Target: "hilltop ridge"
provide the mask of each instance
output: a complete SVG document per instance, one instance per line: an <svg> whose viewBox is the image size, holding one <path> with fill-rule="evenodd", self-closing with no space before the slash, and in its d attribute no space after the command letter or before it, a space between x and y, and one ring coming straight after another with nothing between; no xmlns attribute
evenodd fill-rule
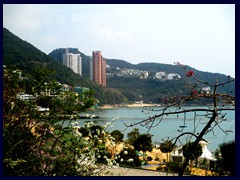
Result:
<svg viewBox="0 0 240 180"><path fill-rule="evenodd" d="M189 89L187 86L187 82L193 83L193 78L187 78L185 71L179 67L173 64L153 63L146 63L132 64L124 60L114 59L106 59L108 67L107 70L107 87L116 89L127 98L130 102L141 101L145 103L159 103L159 98L168 97L187 94L189 93ZM185 67L190 70L193 70L195 75L202 80L211 83L215 83L216 77L218 77L220 82L227 80L227 76L223 74L217 73L213 73L200 71L196 69L186 65ZM86 55L78 50L78 48L68 48L70 53L79 53L82 57L83 65L83 76L89 77L90 64L89 62L91 57ZM62 57L64 53L63 48L59 48L52 51L49 56L57 61L59 61L58 57ZM220 88L220 92L232 93L235 94L234 84L233 83ZM169 74L174 75L172 74L179 75L180 78L166 78ZM161 74L165 74L162 79L156 78L156 74L160 72ZM143 78L140 74L145 73L149 74Z"/></svg>
<svg viewBox="0 0 240 180"><path fill-rule="evenodd" d="M18 37L5 28L3 28L3 63L9 67L20 69L25 76L29 77L30 81L35 68L46 68L53 71L54 75L47 80L53 79L58 81L63 84L68 84L74 86L79 86L88 87L95 91L95 97L100 100L100 104L110 104L133 103L136 101L142 101L145 103L159 103L159 98L188 94L189 90L187 87L187 81L191 83L192 82L191 78L187 78L184 71L182 69L175 65L156 63L140 63L135 65L123 60L113 59L107 59L108 68L106 73L117 72L114 70L119 69L120 73L133 71L131 69L136 70L136 72L146 71L148 75L144 78L137 76L109 76L107 79L107 87L104 88L95 84L89 79L90 67L90 57L79 51L78 48L69 48L69 52L74 53L79 53L82 58L82 69L83 75L82 77L76 74L69 68L60 63L65 48L59 48L54 50L48 55L47 55L29 43ZM193 70L195 75L204 81L214 83L217 76L220 82L225 81L228 77L224 74L199 71L193 67L186 66L189 70ZM157 72L174 73L180 75L180 78L170 80L153 78ZM235 84L232 83L220 88L220 91L233 94L235 95Z"/></svg>

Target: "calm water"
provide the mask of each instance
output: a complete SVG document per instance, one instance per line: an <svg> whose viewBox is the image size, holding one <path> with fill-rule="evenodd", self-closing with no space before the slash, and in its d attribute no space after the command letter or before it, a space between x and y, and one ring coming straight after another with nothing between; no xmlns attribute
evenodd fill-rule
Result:
<svg viewBox="0 0 240 180"><path fill-rule="evenodd" d="M148 129L146 127L139 125L127 128L123 123L129 124L143 120L158 113L159 112L151 112L148 114L142 112L143 108L141 107L133 108L125 107L121 107L123 108L107 109L96 110L87 113L90 114L98 115L101 117L98 119L79 119L78 121L80 125L89 120L94 121L101 125L105 123L110 122L115 118L118 117L117 120L113 121L112 126L107 129L108 131L119 130L124 133L124 139L127 139L127 134L134 128L138 128L141 134L143 133L147 133ZM165 116L160 123L159 123L159 119L154 122L155 126L158 122L159 124L148 132L153 135L152 139L154 143L155 142L162 142L162 139L173 138L182 133L178 131L184 130L182 132L193 132L193 129L197 133L206 125L207 119L202 116L198 116L194 121L194 112L187 114L187 118L184 122L184 115L178 116L177 115ZM222 122L219 124L220 128L217 125L214 129L214 131L210 132L203 137L209 142L208 147L209 151L215 151L220 143L231 141L235 139L235 111L226 111L227 115L224 117L228 120ZM189 136L184 136L180 139L183 144L185 144L186 140L189 140ZM227 135L220 129L227 130ZM159 109L159 107L150 107L153 109ZM65 127L69 122L66 121L64 125ZM181 128L183 125L185 128ZM193 141L196 138L192 138Z"/></svg>

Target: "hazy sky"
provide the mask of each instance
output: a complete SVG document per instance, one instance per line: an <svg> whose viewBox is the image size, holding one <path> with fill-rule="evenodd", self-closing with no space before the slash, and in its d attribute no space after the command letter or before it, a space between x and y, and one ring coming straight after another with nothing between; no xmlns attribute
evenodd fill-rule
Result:
<svg viewBox="0 0 240 180"><path fill-rule="evenodd" d="M75 4L69 5L43 4L39 5L31 4L23 5L19 4L15 5L3 4L3 26L22 39L30 43L48 55L53 49L70 47L77 48L84 54L89 55L95 50L101 50L104 57L107 58L122 59L134 64L145 62L155 62L168 64L172 64L177 61L203 71L214 72L218 72L235 77L235 5L231 4L208 4L204 5L192 4L193 5L181 4L176 5L170 4L156 4L150 5L144 4L131 4L127 5L115 4L110 5L104 4Z"/></svg>

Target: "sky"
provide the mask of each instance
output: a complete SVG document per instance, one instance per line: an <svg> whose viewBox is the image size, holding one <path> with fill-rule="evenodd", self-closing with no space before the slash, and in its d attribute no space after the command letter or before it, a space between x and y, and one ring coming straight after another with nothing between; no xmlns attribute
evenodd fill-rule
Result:
<svg viewBox="0 0 240 180"><path fill-rule="evenodd" d="M127 61L133 64L145 62L154 62L174 65L174 62L179 62L202 71L226 74L235 77L235 4L61 4L3 4L3 26L22 39L30 43L42 51L47 54L58 48L65 48L69 47L76 48L81 52L91 57L92 51L101 50L104 57L108 59L119 59Z"/></svg>

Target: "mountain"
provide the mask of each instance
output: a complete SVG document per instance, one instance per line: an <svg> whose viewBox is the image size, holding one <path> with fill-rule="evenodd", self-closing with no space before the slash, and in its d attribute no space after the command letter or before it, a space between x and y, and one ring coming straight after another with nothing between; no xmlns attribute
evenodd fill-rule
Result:
<svg viewBox="0 0 240 180"><path fill-rule="evenodd" d="M79 51L78 48L68 48L69 53L78 54L80 54L82 59L82 67L83 65L82 71L82 75L84 76L88 76L89 78L90 74L90 57ZM59 48L54 50L50 53L47 55L56 61L61 64L63 63L63 55L66 51L66 48Z"/></svg>
<svg viewBox="0 0 240 180"><path fill-rule="evenodd" d="M15 35L5 28L3 28L3 63L9 67L13 68L17 68L21 70L23 74L25 74L30 77L33 72L34 69L39 68L45 68L50 69L56 72L52 78L55 79L60 82L65 84L76 85L78 84L80 80L79 76L76 76L76 74L68 68L67 68L63 65L56 62L47 55L29 43L25 41L24 41Z"/></svg>
<svg viewBox="0 0 240 180"><path fill-rule="evenodd" d="M110 65L111 69L133 69L141 71L149 71L149 74L154 75L156 72L163 71L167 73L175 73L181 75L182 78L177 80L167 80L163 81L151 78L141 79L138 77L121 77L115 76L107 78L107 87L105 88L94 83L89 80L90 64L90 57L81 52L76 48L69 48L69 52L74 53L80 53L82 58L83 66L83 75L82 77L75 73L69 68L61 64L62 59L62 55L64 52L64 48L55 49L48 55L47 55L29 43L18 37L5 28L3 28L3 62L7 67L20 69L25 77L29 77L29 81L33 81L34 70L38 68L51 70L55 73L46 80L54 79L63 84L69 84L73 86L79 86L88 87L95 91L95 97L100 100L100 104L115 104L124 103L128 101L131 102L142 100L147 103L159 103L159 98L176 96L190 93L186 83L192 79L193 78L187 78L185 73L179 66L157 63L142 63L135 65L123 60L113 59L107 59L107 64ZM227 80L227 76L223 74L198 71L198 70L188 66L186 66L189 70L193 70L195 75L204 81L215 83L216 77L218 77L220 82ZM220 88L220 92L230 93L235 95L235 83L231 83ZM29 89L31 89L31 82L28 82Z"/></svg>
<svg viewBox="0 0 240 180"><path fill-rule="evenodd" d="M168 74L171 73L177 74L181 76L181 78L176 80L157 80L152 78L142 79L138 77L111 77L107 79L107 86L113 88L117 89L125 96L131 101L135 101L142 100L148 103L159 103L159 99L168 98L175 96L188 95L191 93L188 84L190 83L193 87L197 82L192 78L188 78L185 71L180 67L176 65L163 64L159 63L141 63L136 65L130 64L124 61L120 60L107 60L107 64L111 66L119 67L124 68L129 68L142 71L147 71L153 75L157 72L164 72ZM186 68L193 71L195 76L204 82L207 82L212 84L216 84L216 78L218 78L219 83L228 81L228 76L218 73L203 72L189 66L185 65ZM230 83L218 88L218 93L225 93L235 95L235 83ZM198 83L197 91L201 92L201 88L206 87L204 84Z"/></svg>
<svg viewBox="0 0 240 180"><path fill-rule="evenodd" d="M107 69L107 73L113 73L120 69L132 69L142 71L147 71L153 76L157 72L161 71L167 73L167 74L172 73L180 75L182 77L181 80L176 80L160 81L152 78L142 79L135 77L121 77L117 75L113 77L109 76L107 79L107 87L116 89L124 95L128 100L132 102L142 100L149 103L158 103L160 98L164 97L168 97L186 94L190 93L187 84L188 82L192 83L196 82L191 78L187 78L186 73L183 69L176 65L165 64L159 63L141 63L135 65L123 60L113 59L107 59L107 64L111 67ZM226 81L228 77L226 75L218 73L213 73L200 71L187 65L185 66L188 70L192 70L196 76L204 82L208 82L214 84L217 76L219 79L219 83ZM83 75L89 78L89 66L90 56L85 55L76 48L69 48L69 52L73 53L77 53L81 54L83 62ZM65 52L64 48L56 49L49 54L55 61L60 62L62 57ZM235 86L234 82L219 88L219 92L230 93L235 95ZM205 86L201 85L200 84L200 88Z"/></svg>
<svg viewBox="0 0 240 180"><path fill-rule="evenodd" d="M155 73L161 71L168 73L175 73L180 75L181 76L185 76L186 72L181 68L177 66L172 64L152 63L146 63L132 64L124 60L112 59L106 59L108 65L112 67L117 67L121 69L132 69L153 72ZM205 81L212 83L215 83L216 77L218 77L220 82L226 81L227 77L225 74L206 72L200 71L187 65L184 66L189 70L193 70L195 75L202 80ZM82 67L83 75L90 77L89 76L90 70L90 66L89 62L91 57L86 55L78 50L78 48L68 48L70 53L77 53L81 55L82 59L82 63L83 69ZM60 48L52 51L48 56L55 60L56 61L61 63L62 62L62 58L66 48Z"/></svg>
<svg viewBox="0 0 240 180"><path fill-rule="evenodd" d="M135 65L122 60L111 59L107 59L107 64L111 66L123 68L139 70L153 72L155 73L160 71L168 73L175 73L180 75L181 76L186 76L186 72L183 69L176 65L157 63L140 63ZM227 76L223 74L217 73L213 73L200 71L194 68L187 65L184 66L189 70L193 70L195 75L199 78L203 80L208 82L215 83L216 77L218 77L221 83L222 82L226 80L227 80Z"/></svg>
<svg viewBox="0 0 240 180"><path fill-rule="evenodd" d="M87 78L86 77L82 77L75 73L69 68L57 62L47 55L29 43L23 40L12 33L7 29L3 27L3 64L7 66L8 68L17 69L21 70L23 76L28 77L28 78L24 80L27 87L27 91L31 92L32 86L36 80L34 76L35 70L38 69L42 70L47 69L53 72L52 76L48 77L45 81L54 80L58 81L63 84L68 84L74 86L80 86L87 87L95 91L95 97L100 101L100 105L103 104L118 104L124 102L126 102L126 98L117 90L112 88L105 88L94 83ZM83 58L87 58L83 54L81 54ZM87 66L88 62L85 66Z"/></svg>

